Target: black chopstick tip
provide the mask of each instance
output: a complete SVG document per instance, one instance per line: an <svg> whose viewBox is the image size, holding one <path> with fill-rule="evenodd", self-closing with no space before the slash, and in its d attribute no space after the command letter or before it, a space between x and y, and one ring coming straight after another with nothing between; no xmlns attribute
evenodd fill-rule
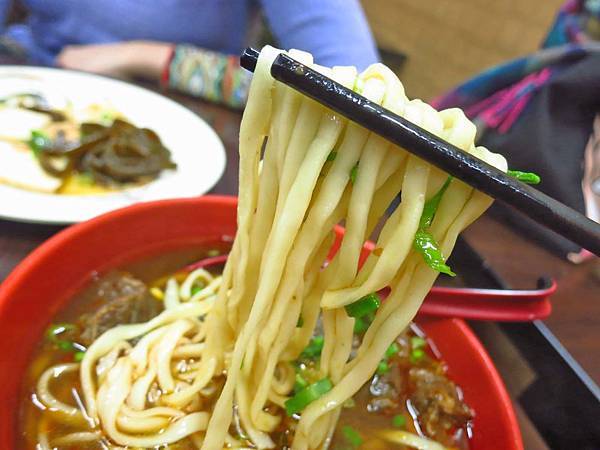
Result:
<svg viewBox="0 0 600 450"><path fill-rule="evenodd" d="M259 53L256 49L249 47L244 50L244 51L240 57L240 66L248 70L249 71L254 72L257 64Z"/></svg>

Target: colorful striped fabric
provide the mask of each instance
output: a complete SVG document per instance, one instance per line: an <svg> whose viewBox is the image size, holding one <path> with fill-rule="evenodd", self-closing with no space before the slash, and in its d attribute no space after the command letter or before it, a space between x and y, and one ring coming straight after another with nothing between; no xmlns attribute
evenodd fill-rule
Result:
<svg viewBox="0 0 600 450"><path fill-rule="evenodd" d="M251 78L251 74L239 66L237 57L207 50L188 45L176 45L168 69L166 81L169 87L204 99L236 108L240 108L244 106Z"/></svg>
<svg viewBox="0 0 600 450"><path fill-rule="evenodd" d="M554 23L545 40L540 51L522 58L516 59L485 71L441 97L434 100L433 104L436 108L441 109L458 106L464 109L466 113L477 125L480 135L487 129L492 129L501 134L507 133L523 112L533 95L557 73L574 62L582 59L591 53L600 53L600 44L594 40L596 30L600 30L600 0L569 0L561 8Z"/></svg>

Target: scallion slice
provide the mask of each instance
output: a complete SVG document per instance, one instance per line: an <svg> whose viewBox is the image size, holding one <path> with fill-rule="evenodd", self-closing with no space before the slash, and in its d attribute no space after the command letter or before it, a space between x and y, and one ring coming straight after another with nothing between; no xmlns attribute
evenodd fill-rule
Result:
<svg viewBox="0 0 600 450"><path fill-rule="evenodd" d="M344 437L348 444L350 444L353 448L357 448L361 446L364 442L362 438L358 432L350 426L346 425L342 427L342 433Z"/></svg>
<svg viewBox="0 0 600 450"><path fill-rule="evenodd" d="M507 175L525 183L530 184L540 184L541 180L540 176L532 172L524 172L516 170L508 170Z"/></svg>
<svg viewBox="0 0 600 450"><path fill-rule="evenodd" d="M201 291L204 288L198 285L193 285L191 289L191 295L193 296L197 293Z"/></svg>
<svg viewBox="0 0 600 450"><path fill-rule="evenodd" d="M349 316L357 319L363 317L372 312L376 311L379 307L381 302L377 293L371 293L352 303L345 306L346 311Z"/></svg>
<svg viewBox="0 0 600 450"><path fill-rule="evenodd" d="M47 339L59 349L66 352L73 352L77 353L86 351L86 347L78 343L68 339L62 339L60 335L77 330L77 326L70 323L58 323L49 327L46 333ZM77 358L77 354L73 357Z"/></svg>
<svg viewBox="0 0 600 450"><path fill-rule="evenodd" d="M430 232L420 229L416 233L413 245L414 249L420 253L427 264L433 269L439 272L452 276L456 275L449 266L445 264L445 260L438 243Z"/></svg>
<svg viewBox="0 0 600 450"><path fill-rule="evenodd" d="M417 348L419 349L415 349L412 351L410 356L411 362L415 363L419 361L424 357L425 353L423 349Z"/></svg>
<svg viewBox="0 0 600 450"><path fill-rule="evenodd" d="M387 373L390 369L388 364L385 360L381 360L383 361L380 361L377 367L377 374L379 375L383 375Z"/></svg>
<svg viewBox="0 0 600 450"><path fill-rule="evenodd" d="M320 356L324 344L324 340L323 336L319 335L313 337L310 342L307 346L302 352L301 357L305 359L314 359Z"/></svg>
<svg viewBox="0 0 600 450"><path fill-rule="evenodd" d="M354 329L355 330L353 330L355 334L362 334L368 329L369 323L363 318L359 318L355 320Z"/></svg>
<svg viewBox="0 0 600 450"><path fill-rule="evenodd" d="M295 393L300 391L308 386L308 382L300 373L296 373L295 380L294 389Z"/></svg>
<svg viewBox="0 0 600 450"><path fill-rule="evenodd" d="M426 345L426 340L423 338L419 336L414 336L410 338L411 349L412 347L413 351L415 349L424 348Z"/></svg>
<svg viewBox="0 0 600 450"><path fill-rule="evenodd" d="M389 358L397 354L400 350L400 349L397 343L395 343L395 342L391 344L386 351L385 356L385 358Z"/></svg>
<svg viewBox="0 0 600 450"><path fill-rule="evenodd" d="M307 407L311 403L330 391L333 387L332 383L328 378L324 378L306 387L298 392L292 397L285 402L285 407L287 415L290 416L299 413Z"/></svg>
<svg viewBox="0 0 600 450"><path fill-rule="evenodd" d="M455 273L445 263L445 259L438 243L433 235L429 232L429 228L432 223L442 198L447 189L452 181L452 177L448 177L444 184L434 196L425 203L420 220L418 229L413 242L413 248L422 255L426 263L433 269L451 276L455 276Z"/></svg>
<svg viewBox="0 0 600 450"><path fill-rule="evenodd" d="M406 424L406 419L404 415L400 414L393 416L392 422L393 426L399 428L403 428Z"/></svg>
<svg viewBox="0 0 600 450"><path fill-rule="evenodd" d="M452 181L452 177L448 177L443 185L435 195L425 203L420 221L420 228L426 228L430 226L444 194Z"/></svg>
<svg viewBox="0 0 600 450"><path fill-rule="evenodd" d="M39 156L40 152L52 146L52 142L48 136L43 132L39 130L32 130L30 138L27 143L36 156Z"/></svg>

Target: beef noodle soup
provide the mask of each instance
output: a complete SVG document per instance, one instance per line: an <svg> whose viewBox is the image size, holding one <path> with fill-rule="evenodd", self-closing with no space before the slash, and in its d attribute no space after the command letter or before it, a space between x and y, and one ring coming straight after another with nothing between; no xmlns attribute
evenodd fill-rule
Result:
<svg viewBox="0 0 600 450"><path fill-rule="evenodd" d="M21 412L23 424L19 449L51 448L66 449L106 449L116 444L100 432L91 431L88 425L53 408L47 397L51 397L84 413L81 383L76 369L87 347L103 332L117 325L148 321L163 311L165 281L172 278L181 282L190 274L190 264L199 260L210 262L205 268L215 280L221 273L220 255L228 253L227 243L211 245L209 249L189 249L153 257L98 276L81 292L72 299L66 309L54 319L34 355L27 374ZM463 400L460 388L447 378L445 366L423 332L414 324L395 340L380 363L376 374L355 396L344 404L330 448L335 450L352 449L388 449L405 447L393 443L397 433L405 431L436 440L448 448L467 449L470 424L473 413ZM318 379L318 364L323 345L322 331L320 327L294 364L294 389L301 389L305 384ZM273 405L283 419L274 439L278 450L290 448L296 418L287 416L284 410ZM359 343L372 317L366 314L355 326L355 347ZM197 448L189 437L162 448L179 449ZM182 369L194 363L194 359L181 353L173 363ZM196 292L210 284L209 278L196 279L190 290ZM229 432L243 441L244 431L234 424ZM50 374L41 390L39 381L45 373ZM147 396L159 389L156 381Z"/></svg>
<svg viewBox="0 0 600 450"><path fill-rule="evenodd" d="M64 316L56 319L30 369L28 394L24 408L26 445L40 448L152 448L337 450L411 447L429 450L466 447L471 412L420 331L410 324L439 273L455 276L446 262L460 232L491 206L491 198L274 80L270 74L271 64L280 51L266 46L259 56L240 130L239 192L236 235L221 273L211 259L184 270L185 262L168 255L144 267L106 274L78 298ZM419 100L409 100L393 71L378 63L359 74L354 67L325 68L312 64L312 55L292 50L289 54L377 103L506 172L505 158L474 144L475 127L458 108L439 112ZM339 223L346 228L337 253L329 256ZM363 259L363 244L371 238L374 250ZM379 293L385 288L389 294L383 301Z"/></svg>

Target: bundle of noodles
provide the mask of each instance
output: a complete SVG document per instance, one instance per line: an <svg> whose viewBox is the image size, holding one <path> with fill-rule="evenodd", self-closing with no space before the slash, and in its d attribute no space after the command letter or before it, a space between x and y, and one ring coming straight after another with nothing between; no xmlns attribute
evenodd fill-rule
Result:
<svg viewBox="0 0 600 450"><path fill-rule="evenodd" d="M370 379L388 347L413 318L440 271L450 272L442 257L450 254L459 233L489 207L491 199L368 131L272 79L268 70L279 51L265 46L258 61L240 131L240 184L237 234L215 298L210 289L200 298L190 297L188 280L180 289L172 279L165 291L165 311L148 323L118 327L105 333L88 349L80 370L87 414L93 427L99 426L111 440L121 445L147 447L174 442L188 436L199 448L210 450L251 445L257 448L276 448L271 436L280 425L294 384L294 362L307 345L319 322L325 335L319 367L319 395L296 411L292 449L327 449L343 403ZM505 171L505 159L473 144L476 129L458 108L439 112L419 100L408 101L397 77L383 65L375 64L359 75L353 67L325 68L313 65L310 54L290 50L290 55L407 119ZM348 312L371 294L389 285L391 295L380 305L358 349L352 352L354 318ZM360 269L358 264L362 246L380 222L384 222L373 251ZM340 248L328 265L324 262L334 239L333 226L343 221L346 229ZM389 217L385 213L401 191L401 202ZM237 439L230 431L239 430Z"/></svg>

